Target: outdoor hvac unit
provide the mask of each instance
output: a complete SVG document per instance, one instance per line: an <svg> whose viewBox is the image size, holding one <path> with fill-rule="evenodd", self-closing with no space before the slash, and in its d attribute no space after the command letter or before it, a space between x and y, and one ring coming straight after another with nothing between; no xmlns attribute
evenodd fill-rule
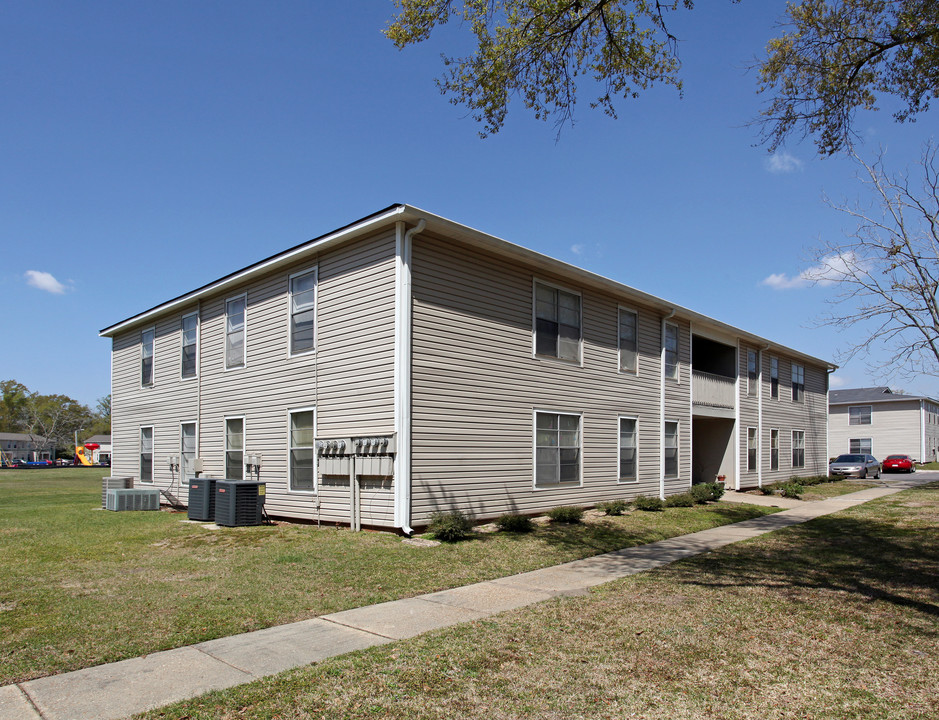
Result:
<svg viewBox="0 0 939 720"><path fill-rule="evenodd" d="M128 489L133 488L134 482L134 477L104 477L103 479L101 508L107 508L107 492L111 489Z"/></svg>
<svg viewBox="0 0 939 720"><path fill-rule="evenodd" d="M141 489L107 489L106 509L112 511L132 511L159 510L160 504L160 491L155 488Z"/></svg>
<svg viewBox="0 0 939 720"><path fill-rule="evenodd" d="M222 526L243 526L260 525L263 521L263 508L265 499L266 483L254 481L215 480L215 524Z"/></svg>
<svg viewBox="0 0 939 720"><path fill-rule="evenodd" d="M215 489L216 480L209 478L190 478L188 482L189 490L188 520L215 521Z"/></svg>

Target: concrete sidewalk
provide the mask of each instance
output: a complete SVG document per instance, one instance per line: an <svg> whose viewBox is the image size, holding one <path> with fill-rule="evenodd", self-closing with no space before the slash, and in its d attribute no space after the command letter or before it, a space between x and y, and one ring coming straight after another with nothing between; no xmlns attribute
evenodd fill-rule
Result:
<svg viewBox="0 0 939 720"><path fill-rule="evenodd" d="M798 506L775 514L539 570L426 595L369 606L114 663L0 687L0 720L105 720L121 718L214 690L227 688L349 652L416 636L425 632L475 620L554 597L585 592L589 588L851 507L939 478L939 473L922 473L914 477L818 502L799 502Z"/></svg>

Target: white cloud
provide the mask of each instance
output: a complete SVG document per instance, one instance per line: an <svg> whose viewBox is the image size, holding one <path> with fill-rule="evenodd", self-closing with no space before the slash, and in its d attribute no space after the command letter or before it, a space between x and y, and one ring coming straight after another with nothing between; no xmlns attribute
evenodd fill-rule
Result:
<svg viewBox="0 0 939 720"><path fill-rule="evenodd" d="M46 272L34 270L26 270L25 275L27 280L27 284L38 289L55 294L64 294L67 288L62 284L51 274Z"/></svg>
<svg viewBox="0 0 939 720"><path fill-rule="evenodd" d="M851 268L863 269L864 262L851 252L841 255L833 255L825 257L816 265L801 271L798 275L790 277L784 273L771 274L762 281L763 284L778 290L793 289L805 287L812 285L831 285L845 277Z"/></svg>
<svg viewBox="0 0 939 720"><path fill-rule="evenodd" d="M785 152L774 152L766 161L765 166L768 171L775 174L795 172L802 169L803 164L801 160L790 154Z"/></svg>
<svg viewBox="0 0 939 720"><path fill-rule="evenodd" d="M585 248L584 244L575 244L570 247L570 251L575 255L580 256L584 254Z"/></svg>

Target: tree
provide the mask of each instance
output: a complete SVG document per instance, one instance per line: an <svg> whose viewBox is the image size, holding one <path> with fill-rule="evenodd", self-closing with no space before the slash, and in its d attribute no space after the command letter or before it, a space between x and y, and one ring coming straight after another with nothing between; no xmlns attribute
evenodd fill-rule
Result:
<svg viewBox="0 0 939 720"><path fill-rule="evenodd" d="M87 406L67 396L61 395L42 395L34 393L29 396L27 407L27 418L24 432L29 435L33 442L39 442L42 437L56 447L72 446L75 432L81 432L93 424L94 418Z"/></svg>
<svg viewBox="0 0 939 720"><path fill-rule="evenodd" d="M30 393L27 387L14 380L0 381L0 432L21 432L27 418L27 405Z"/></svg>
<svg viewBox="0 0 939 720"><path fill-rule="evenodd" d="M939 166L936 146L929 142L925 147L914 181L908 174L891 175L884 169L883 154L870 166L855 156L862 169L858 176L876 199L873 205L827 202L830 206L854 219L858 226L842 243L826 243L816 251L817 266L805 275L816 282L837 284L838 294L832 301L832 311L822 319L822 323L846 329L852 339L841 357L846 359L869 351L875 343L884 343L893 350L892 356L881 364L882 368L910 375L928 374L939 375L939 304L936 299L939 288Z"/></svg>
<svg viewBox="0 0 939 720"><path fill-rule="evenodd" d="M939 4L934 0L803 0L789 5L789 29L780 37L769 42L767 58L759 65L762 92L772 95L759 120L763 138L774 150L792 133L814 137L820 154L831 154L850 147L855 136L852 126L856 111L877 109L878 95L885 94L897 97L903 105L893 116L898 121L914 120L916 115L928 109L930 100L939 96Z"/></svg>

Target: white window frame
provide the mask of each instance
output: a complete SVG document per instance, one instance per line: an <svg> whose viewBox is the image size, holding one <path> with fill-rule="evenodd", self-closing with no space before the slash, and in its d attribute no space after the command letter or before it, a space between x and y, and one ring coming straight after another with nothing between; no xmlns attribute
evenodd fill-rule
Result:
<svg viewBox="0 0 939 720"><path fill-rule="evenodd" d="M232 371L242 369L246 367L248 330L247 305L247 292L230 297L225 300L224 325L224 339L223 366L225 371ZM229 304L239 300L243 302L243 310L242 331L243 338L241 364L237 365L229 365L228 351L229 345L228 341L230 333L228 328L229 308Z"/></svg>
<svg viewBox="0 0 939 720"><path fill-rule="evenodd" d="M142 483L153 484L154 480L154 456L155 434L154 425L143 425L139 426L138 439L138 475ZM150 430L150 474L149 479L145 479L143 475L143 458L144 454L143 439L144 430Z"/></svg>
<svg viewBox="0 0 939 720"><path fill-rule="evenodd" d="M292 408L287 410L287 447L286 464L288 472L288 482L287 486L288 492L292 494L313 495L318 492L318 457L316 451L317 414L315 405L307 407ZM294 489L293 466L291 460L291 454L294 449L292 438L292 415L305 412L313 412L313 440L310 448L313 452L313 486L309 489Z"/></svg>
<svg viewBox="0 0 939 720"><path fill-rule="evenodd" d="M199 345L200 323L199 311L195 311L181 316L180 321L180 380L192 380L197 378L199 374L199 355L200 349ZM195 340L193 344L194 350L194 373L188 376L183 373L184 367L184 351L187 346L185 343L185 321L190 318L195 318Z"/></svg>
<svg viewBox="0 0 939 720"><path fill-rule="evenodd" d="M245 460L247 453L247 427L245 415L232 415L223 417L224 450L223 455L223 472L226 479L230 479L227 472L229 464L228 459L229 452L240 452L237 450L230 450L228 444L229 440L228 425L229 421L240 420L242 424L242 447L240 451L242 456L241 469L241 477L236 479L246 480L245 465Z"/></svg>
<svg viewBox="0 0 939 720"><path fill-rule="evenodd" d="M315 354L318 343L318 288L319 284L318 271L318 266L313 266L289 275L287 283L287 345L288 357L294 357ZM295 352L293 348L293 319L294 315L293 298L294 294L293 283L296 278L302 277L313 274L313 346L309 348L300 350Z"/></svg>
<svg viewBox="0 0 939 720"><path fill-rule="evenodd" d="M155 326L141 330L140 363L140 373L139 378L141 387L153 387L155 383ZM147 344L144 337L149 333L151 338L149 344L150 352L150 377L148 383L143 380L143 366L145 359L145 348Z"/></svg>
<svg viewBox="0 0 939 720"><path fill-rule="evenodd" d="M775 356L770 356L770 386L771 390L770 397L775 400L779 400L779 358Z"/></svg>
<svg viewBox="0 0 939 720"><path fill-rule="evenodd" d="M866 438L849 438L849 453L852 454L873 455L873 444L871 436ZM858 450L856 451L852 449L852 443L856 442L858 443ZM866 440L868 449L864 451L862 443Z"/></svg>
<svg viewBox="0 0 939 720"><path fill-rule="evenodd" d="M534 490L551 490L578 487L583 487L583 460L584 452L583 413L579 413L545 408L535 408L532 415L533 467L532 484ZM538 464L538 414L578 417L578 482L559 482L539 485L537 476Z"/></svg>
<svg viewBox="0 0 939 720"><path fill-rule="evenodd" d="M639 369L639 315L638 311L632 308L624 306L618 306L617 321L618 370L619 373L624 374L638 375ZM624 368L623 363L623 352L621 331L622 317L624 313L634 316L635 322L635 350L634 367L630 368Z"/></svg>
<svg viewBox="0 0 939 720"><path fill-rule="evenodd" d="M680 446L681 438L680 421L676 420L668 420L666 419L663 424L662 431L662 444L663 452L662 459L663 463L662 470L662 475L665 480L669 480L678 479L681 474L680 464L681 460L681 450ZM668 449L665 444L667 433L667 425L675 425L675 471L674 475L669 475L667 471L667 453Z"/></svg>
<svg viewBox="0 0 939 720"><path fill-rule="evenodd" d="M639 464L640 446L639 417L632 415L619 415L617 418L616 435L617 439L617 458L616 473L619 484L634 484L639 482ZM621 457L622 449L620 436L621 432L621 424L622 420L632 420L635 424L635 457L634 461L635 465L634 477L631 479L624 479L621 474Z"/></svg>
<svg viewBox="0 0 939 720"><path fill-rule="evenodd" d="M757 351L755 349L747 348L747 396L755 396L758 394L759 372L759 360ZM752 361L752 374L751 371L751 359Z"/></svg>
<svg viewBox="0 0 939 720"><path fill-rule="evenodd" d="M771 428L770 433L770 469L771 471L779 469L780 434L778 428ZM775 450L775 460L773 455ZM775 447L774 444L774 439L775 441Z"/></svg>
<svg viewBox="0 0 939 720"><path fill-rule="evenodd" d="M664 334L662 339L663 349L664 376L666 380L671 380L680 383L681 369L680 351L681 345L681 335L680 328L677 324L666 322L664 325ZM674 329L675 335L675 360L673 365L674 371L674 375L669 375L669 364L668 360L669 354L668 344L669 328Z"/></svg>
<svg viewBox="0 0 939 720"><path fill-rule="evenodd" d="M849 426L872 425L872 405L857 405L855 406L849 406L848 410L849 422ZM863 416L858 415L858 420L856 423L852 411L856 410L860 411L866 409L866 422L863 422Z"/></svg>
<svg viewBox="0 0 939 720"><path fill-rule="evenodd" d="M797 403L803 403L805 399L805 366L792 361L790 374L791 380L791 391L792 402ZM796 375L798 375L800 382L796 382ZM797 387L799 390L798 397L796 397L797 393Z"/></svg>
<svg viewBox="0 0 939 720"><path fill-rule="evenodd" d="M759 441L758 428L753 426L747 427L747 458L746 471L749 473L758 472L759 468ZM751 464L751 458L753 462Z"/></svg>
<svg viewBox="0 0 939 720"><path fill-rule="evenodd" d="M180 421L179 426L179 461L180 465L179 470L181 483L188 482L185 473L186 469L184 461L183 432L183 426L190 425L194 426L194 455L193 460L199 457L199 426L197 420L190 420L186 421ZM192 472L192 467L188 469Z"/></svg>
<svg viewBox="0 0 939 720"><path fill-rule="evenodd" d="M555 361L571 365L583 366L583 341L584 335L583 320L584 316L583 297L582 292L535 277L532 284L532 357L536 359ZM562 358L556 355L541 354L537 352L537 325L538 319L537 302L537 285L541 285L579 297L579 327L578 356L576 360Z"/></svg>
<svg viewBox="0 0 939 720"><path fill-rule="evenodd" d="M792 469L805 469L805 434L804 430L799 430L793 429L791 432L791 445L790 460ZM796 465L794 461L795 459L796 444L795 442L797 433L801 435L802 441L801 445L802 457L802 465Z"/></svg>

